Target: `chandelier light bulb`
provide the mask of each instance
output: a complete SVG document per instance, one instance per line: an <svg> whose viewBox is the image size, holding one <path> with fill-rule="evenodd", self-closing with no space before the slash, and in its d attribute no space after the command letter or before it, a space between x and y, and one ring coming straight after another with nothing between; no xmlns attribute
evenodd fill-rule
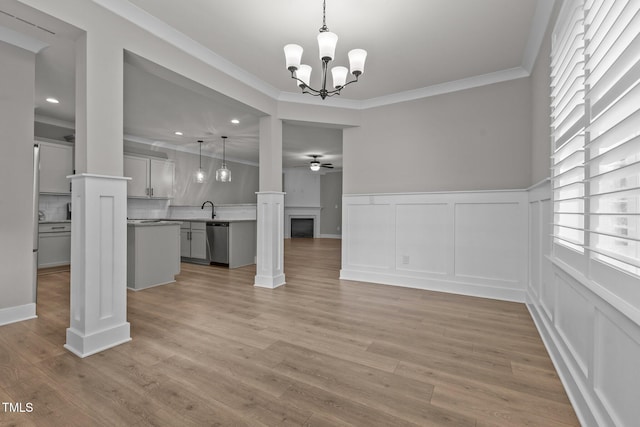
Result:
<svg viewBox="0 0 640 427"><path fill-rule="evenodd" d="M311 73L312 71L312 67L308 65L304 64L302 64L296 72L296 77L302 82L299 82L299 86L303 88L303 84L309 87Z"/></svg>
<svg viewBox="0 0 640 427"><path fill-rule="evenodd" d="M293 69L294 71L300 68L301 60L303 51L302 47L296 44L289 44L285 46L284 45L284 49L286 61L286 65L287 69L291 70Z"/></svg>
<svg viewBox="0 0 640 427"><path fill-rule="evenodd" d="M351 74L358 76L364 72L365 61L367 55L367 51L363 49L354 49L349 51L348 55L350 64L350 68Z"/></svg>
<svg viewBox="0 0 640 427"><path fill-rule="evenodd" d="M348 71L349 70L345 67L342 66L332 67L332 72L333 84L334 88L338 89L345 85L347 77Z"/></svg>
<svg viewBox="0 0 640 427"><path fill-rule="evenodd" d="M318 34L317 38L319 49L319 56L322 61L330 61L334 59L338 36L334 33L327 31Z"/></svg>

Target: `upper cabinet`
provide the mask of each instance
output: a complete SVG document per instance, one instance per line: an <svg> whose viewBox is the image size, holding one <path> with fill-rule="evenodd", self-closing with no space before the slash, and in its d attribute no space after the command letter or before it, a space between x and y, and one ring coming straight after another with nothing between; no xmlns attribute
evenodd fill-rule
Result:
<svg viewBox="0 0 640 427"><path fill-rule="evenodd" d="M152 159L138 156L124 155L124 176L132 178L127 183L127 193L128 197L144 198L156 198L165 199L173 197L173 191L175 175L175 165L173 161L162 159Z"/></svg>
<svg viewBox="0 0 640 427"><path fill-rule="evenodd" d="M40 148L40 177L39 184L41 193L60 194L70 194L71 190L70 180L66 176L73 175L74 171L73 164L73 145L43 142L39 142Z"/></svg>
<svg viewBox="0 0 640 427"><path fill-rule="evenodd" d="M175 165L173 161L158 159L150 159L150 175L151 197L158 198L172 198L173 194L175 174Z"/></svg>

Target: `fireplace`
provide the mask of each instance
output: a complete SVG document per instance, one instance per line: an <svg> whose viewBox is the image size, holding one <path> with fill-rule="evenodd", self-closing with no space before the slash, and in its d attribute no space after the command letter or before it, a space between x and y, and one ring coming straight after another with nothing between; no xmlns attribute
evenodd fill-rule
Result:
<svg viewBox="0 0 640 427"><path fill-rule="evenodd" d="M291 218L291 238L314 238L314 218Z"/></svg>

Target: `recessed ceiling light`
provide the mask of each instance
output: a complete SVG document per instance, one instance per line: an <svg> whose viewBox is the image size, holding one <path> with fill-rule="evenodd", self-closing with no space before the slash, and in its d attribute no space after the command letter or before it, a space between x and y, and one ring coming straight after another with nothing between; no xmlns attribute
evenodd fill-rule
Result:
<svg viewBox="0 0 640 427"><path fill-rule="evenodd" d="M183 135L183 132L177 131L173 133L176 135L181 136Z"/></svg>
<svg viewBox="0 0 640 427"><path fill-rule="evenodd" d="M232 118L231 123L235 124L239 124L241 122L237 119L233 119Z"/></svg>
<svg viewBox="0 0 640 427"><path fill-rule="evenodd" d="M55 98L51 97L47 98L46 97L46 101L50 103L57 104L59 103L59 100Z"/></svg>

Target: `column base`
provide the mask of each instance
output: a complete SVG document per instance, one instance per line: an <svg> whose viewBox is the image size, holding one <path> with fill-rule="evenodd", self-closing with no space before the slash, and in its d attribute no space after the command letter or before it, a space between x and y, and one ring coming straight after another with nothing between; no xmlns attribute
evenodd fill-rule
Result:
<svg viewBox="0 0 640 427"><path fill-rule="evenodd" d="M257 192L257 240L256 271L254 286L263 288L274 289L285 284L284 263L284 229L284 192Z"/></svg>
<svg viewBox="0 0 640 427"><path fill-rule="evenodd" d="M284 274L273 277L271 276L260 276L256 275L255 280L254 287L260 287L265 288L274 289L281 286L286 284L285 278Z"/></svg>
<svg viewBox="0 0 640 427"><path fill-rule="evenodd" d="M71 328L67 328L66 335L66 344L63 346L69 351L82 358L89 356L118 345L131 341L130 332L130 326L129 322L125 322L124 324L105 330L88 335L85 335L78 331Z"/></svg>

